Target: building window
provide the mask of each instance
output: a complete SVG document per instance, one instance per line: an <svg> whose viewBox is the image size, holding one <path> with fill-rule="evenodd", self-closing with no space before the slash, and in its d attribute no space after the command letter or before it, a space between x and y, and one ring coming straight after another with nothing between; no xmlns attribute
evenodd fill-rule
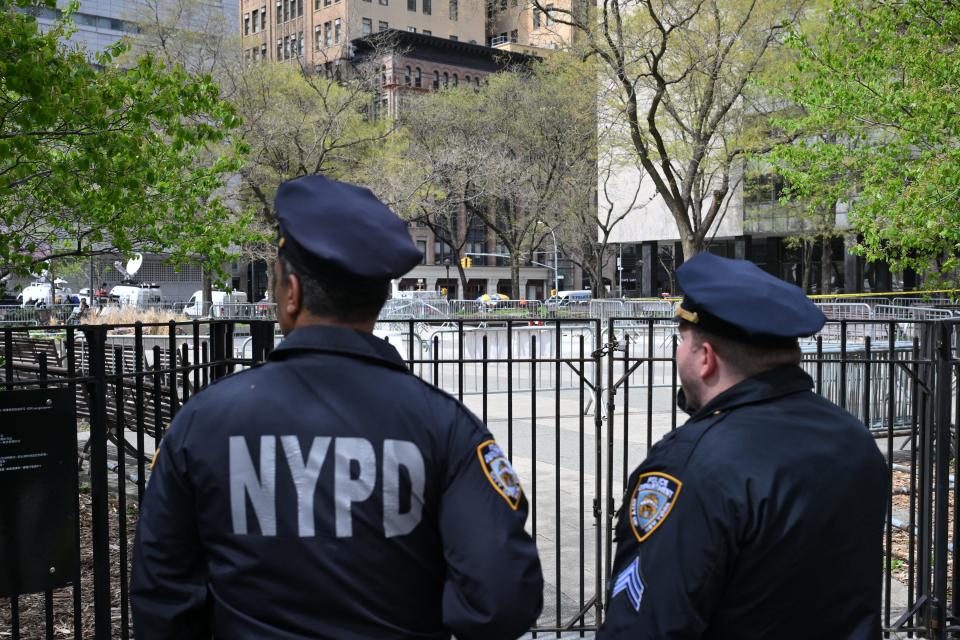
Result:
<svg viewBox="0 0 960 640"><path fill-rule="evenodd" d="M458 21L458 0L449 0L449 19L452 21Z"/></svg>
<svg viewBox="0 0 960 640"><path fill-rule="evenodd" d="M321 49L322 43L321 26L317 25L315 28L315 42L314 46L315 50Z"/></svg>
<svg viewBox="0 0 960 640"><path fill-rule="evenodd" d="M456 35L450 35L449 38L452 41L458 41L458 36Z"/></svg>
<svg viewBox="0 0 960 640"><path fill-rule="evenodd" d="M389 0L379 0L379 4L383 6L388 6L389 4Z"/></svg>
<svg viewBox="0 0 960 640"><path fill-rule="evenodd" d="M277 50L276 59L279 60L277 61L282 60L283 48L283 44L282 40L278 39L276 44Z"/></svg>
<svg viewBox="0 0 960 640"><path fill-rule="evenodd" d="M276 3L276 23L278 24L282 22L282 0Z"/></svg>
<svg viewBox="0 0 960 640"><path fill-rule="evenodd" d="M252 27L254 33L258 33L260 30L259 18L260 20L259 10L253 10L252 15Z"/></svg>
<svg viewBox="0 0 960 640"><path fill-rule="evenodd" d="M425 35L431 36L432 35L432 31L427 29L425 29L421 32Z"/></svg>
<svg viewBox="0 0 960 640"><path fill-rule="evenodd" d="M337 18L334 22L334 42L339 44L341 40L341 19Z"/></svg>
<svg viewBox="0 0 960 640"><path fill-rule="evenodd" d="M445 88L449 86L449 75L446 71L443 74L443 87Z"/></svg>
<svg viewBox="0 0 960 640"><path fill-rule="evenodd" d="M285 21L289 20L289 5L286 1L282 1L283 17L283 21Z"/></svg>
<svg viewBox="0 0 960 640"><path fill-rule="evenodd" d="M362 18L362 35L368 35L372 33L372 19L368 18Z"/></svg>
<svg viewBox="0 0 960 640"><path fill-rule="evenodd" d="M249 35L250 31L250 15L245 13L244 18L244 35Z"/></svg>
<svg viewBox="0 0 960 640"><path fill-rule="evenodd" d="M552 4L548 4L546 8L546 26L550 26L554 25L554 21L552 15L552 10L555 6Z"/></svg>
<svg viewBox="0 0 960 640"><path fill-rule="evenodd" d="M519 30L515 29L510 31L510 42L515 44L518 43L518 31Z"/></svg>
<svg viewBox="0 0 960 640"><path fill-rule="evenodd" d="M244 58L245 62L249 64L251 61L251 50L244 49Z"/></svg>
<svg viewBox="0 0 960 640"><path fill-rule="evenodd" d="M422 0L422 12L426 15L432 15L432 0Z"/></svg>
<svg viewBox="0 0 960 640"><path fill-rule="evenodd" d="M411 11L415 12L416 10L416 0L407 0L407 5L408 11Z"/></svg>
<svg viewBox="0 0 960 640"><path fill-rule="evenodd" d="M471 81L470 77L471 76L467 75L465 77L465 83L469 85Z"/></svg>
<svg viewBox="0 0 960 640"><path fill-rule="evenodd" d="M324 6L330 6L332 2L332 0L324 0Z"/></svg>
<svg viewBox="0 0 960 640"><path fill-rule="evenodd" d="M304 54L304 33L302 30L298 35L298 56L302 57Z"/></svg>
<svg viewBox="0 0 960 640"><path fill-rule="evenodd" d="M495 11L495 5L494 0L487 0L487 19L491 21L494 17Z"/></svg>
<svg viewBox="0 0 960 640"><path fill-rule="evenodd" d="M534 9L532 19L533 24L533 28L541 28L541 14L538 9Z"/></svg>
<svg viewBox="0 0 960 640"><path fill-rule="evenodd" d="M303 16L304 6L303 8L304 3L303 0L297 0L297 13L298 17L302 17Z"/></svg>
<svg viewBox="0 0 960 640"><path fill-rule="evenodd" d="M459 81L458 76L455 72L452 77L454 87L458 87L459 85Z"/></svg>
<svg viewBox="0 0 960 640"><path fill-rule="evenodd" d="M437 91L440 87L440 75L438 71L435 71L434 74L433 85L433 89Z"/></svg>
<svg viewBox="0 0 960 640"><path fill-rule="evenodd" d="M387 21L379 21L378 26L378 30L382 32L383 31L385 31L389 29L389 25Z"/></svg>
<svg viewBox="0 0 960 640"><path fill-rule="evenodd" d="M267 45L268 44L264 43L261 46L260 53L260 57L263 61L267 59Z"/></svg>
<svg viewBox="0 0 960 640"><path fill-rule="evenodd" d="M405 72L404 81L405 85L410 86L411 84L411 73L412 71L410 66L405 67Z"/></svg>
<svg viewBox="0 0 960 640"><path fill-rule="evenodd" d="M480 79L481 78L477 77L474 79L475 87L479 88L480 86Z"/></svg>
<svg viewBox="0 0 960 640"><path fill-rule="evenodd" d="M408 26L408 32L414 33L418 32L417 31L416 27L410 26Z"/></svg>
<svg viewBox="0 0 960 640"><path fill-rule="evenodd" d="M326 47L330 47L332 44L332 23L328 21L324 23L324 43Z"/></svg>
<svg viewBox="0 0 960 640"><path fill-rule="evenodd" d="M422 73L421 68L417 67L414 74L414 86L418 88L422 88Z"/></svg>
<svg viewBox="0 0 960 640"><path fill-rule="evenodd" d="M267 16L266 7L262 6L260 10L260 27L261 31L266 30L267 26Z"/></svg>

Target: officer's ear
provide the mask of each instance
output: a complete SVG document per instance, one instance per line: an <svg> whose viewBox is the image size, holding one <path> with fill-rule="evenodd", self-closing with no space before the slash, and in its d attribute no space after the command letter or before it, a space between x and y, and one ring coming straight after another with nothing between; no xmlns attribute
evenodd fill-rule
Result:
<svg viewBox="0 0 960 640"><path fill-rule="evenodd" d="M301 281L299 277L296 273L290 273L286 276L284 301L277 301L281 304L283 304L288 315L296 318L302 307L302 292Z"/></svg>
<svg viewBox="0 0 960 640"><path fill-rule="evenodd" d="M699 355L699 371L701 379L705 380L715 376L719 371L721 363L717 352L713 344L708 340L704 340L701 345L701 349Z"/></svg>

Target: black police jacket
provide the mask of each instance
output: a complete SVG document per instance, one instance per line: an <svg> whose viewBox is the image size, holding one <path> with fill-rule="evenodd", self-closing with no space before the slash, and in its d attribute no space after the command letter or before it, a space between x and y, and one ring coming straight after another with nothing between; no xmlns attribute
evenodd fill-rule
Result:
<svg viewBox="0 0 960 640"><path fill-rule="evenodd" d="M617 547L605 623L598 637L603 640L696 638L785 640L809 637L811 627L818 638L873 639L880 637L883 523L890 481L881 453L865 427L851 415L812 392L812 379L797 366L770 371L746 380L720 394L652 448L645 462L631 475L616 526Z"/></svg>
<svg viewBox="0 0 960 640"><path fill-rule="evenodd" d="M371 639L382 638L479 639L514 638L533 625L541 609L543 581L537 550L524 528L528 507L515 474L484 425L456 400L412 375L392 346L376 337L347 329L315 326L292 331L262 366L228 377L195 396L183 407L164 439L141 507L130 588L137 639Z"/></svg>

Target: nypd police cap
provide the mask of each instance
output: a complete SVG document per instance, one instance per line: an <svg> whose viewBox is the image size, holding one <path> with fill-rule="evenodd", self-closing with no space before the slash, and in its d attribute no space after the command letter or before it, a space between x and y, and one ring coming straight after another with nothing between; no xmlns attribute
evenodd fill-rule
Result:
<svg viewBox="0 0 960 640"><path fill-rule="evenodd" d="M309 273L335 272L360 278L383 280L399 278L420 262L421 256L409 234L405 223L385 205L368 189L330 179L318 174L290 180L280 185L274 202L280 229L279 248L281 255Z"/></svg>
<svg viewBox="0 0 960 640"><path fill-rule="evenodd" d="M678 283L684 297L677 311L677 316L717 335L740 340L780 340L812 335L821 329L827 320L820 309L806 297L799 288L767 273L749 261L727 259L703 252L681 265L676 272Z"/></svg>

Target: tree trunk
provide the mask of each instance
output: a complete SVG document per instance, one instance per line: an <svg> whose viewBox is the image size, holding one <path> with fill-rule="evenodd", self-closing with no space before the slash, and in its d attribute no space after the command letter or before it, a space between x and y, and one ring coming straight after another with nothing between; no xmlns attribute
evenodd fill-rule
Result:
<svg viewBox="0 0 960 640"><path fill-rule="evenodd" d="M213 298L212 294L213 288L211 270L205 267L202 270L203 277L202 282L202 299L203 303L202 308L203 311L202 316L209 316L213 310L212 307Z"/></svg>
<svg viewBox="0 0 960 640"><path fill-rule="evenodd" d="M823 295L831 293L831 280L833 267L832 262L832 238L828 236L821 237L821 273L819 293Z"/></svg>
<svg viewBox="0 0 960 640"><path fill-rule="evenodd" d="M683 256L685 261L689 260L703 250L703 242L692 233L682 238Z"/></svg>
<svg viewBox="0 0 960 640"><path fill-rule="evenodd" d="M592 266L592 271L590 274L594 290L593 294L595 298L602 299L607 298L607 292L604 283L604 275L603 275L605 259L604 260L606 245L600 245L594 253L595 262ZM616 279L615 275L611 279L611 290L612 290ZM613 273L616 274L616 269Z"/></svg>
<svg viewBox="0 0 960 640"><path fill-rule="evenodd" d="M268 262L266 270L267 280L267 285L265 294L265 298L270 302L276 302L274 299L274 270L272 262ZM254 273L255 275L255 268Z"/></svg>
<svg viewBox="0 0 960 640"><path fill-rule="evenodd" d="M520 262L519 257L515 252L511 252L511 299L518 300L521 298L520 293Z"/></svg>
<svg viewBox="0 0 960 640"><path fill-rule="evenodd" d="M457 293L460 294L456 297L461 300L467 300L467 288L468 280L467 276L466 271L461 265L458 260L456 267L457 266L461 287L461 290Z"/></svg>
<svg viewBox="0 0 960 640"><path fill-rule="evenodd" d="M801 287L805 294L810 292L812 281L812 273L813 239L803 240L801 259L801 267L802 271L801 278Z"/></svg>

